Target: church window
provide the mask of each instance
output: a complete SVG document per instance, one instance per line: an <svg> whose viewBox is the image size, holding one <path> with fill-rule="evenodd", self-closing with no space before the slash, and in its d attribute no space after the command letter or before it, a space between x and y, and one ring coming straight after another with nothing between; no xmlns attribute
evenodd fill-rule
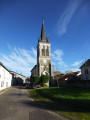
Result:
<svg viewBox="0 0 90 120"><path fill-rule="evenodd" d="M49 48L47 46L46 52L46 56L49 56Z"/></svg>
<svg viewBox="0 0 90 120"><path fill-rule="evenodd" d="M43 46L42 52L42 56L45 56L45 46Z"/></svg>
<svg viewBox="0 0 90 120"><path fill-rule="evenodd" d="M44 56L44 49L42 49L42 56Z"/></svg>

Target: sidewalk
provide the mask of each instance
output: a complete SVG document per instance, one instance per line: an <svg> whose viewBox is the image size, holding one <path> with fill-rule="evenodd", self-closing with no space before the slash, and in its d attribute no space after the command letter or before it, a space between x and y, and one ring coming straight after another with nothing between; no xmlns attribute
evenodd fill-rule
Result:
<svg viewBox="0 0 90 120"><path fill-rule="evenodd" d="M2 90L0 90L0 95L6 92L10 87L9 87L7 88L6 88Z"/></svg>

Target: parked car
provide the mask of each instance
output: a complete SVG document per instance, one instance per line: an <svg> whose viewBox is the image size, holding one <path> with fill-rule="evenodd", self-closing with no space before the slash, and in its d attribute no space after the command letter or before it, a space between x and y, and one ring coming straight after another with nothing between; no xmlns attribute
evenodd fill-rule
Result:
<svg viewBox="0 0 90 120"><path fill-rule="evenodd" d="M40 88L40 84L36 83L32 83L34 82L27 84L24 86L29 89L30 88L31 89Z"/></svg>
<svg viewBox="0 0 90 120"><path fill-rule="evenodd" d="M24 86L27 88L29 88L30 87L30 83L26 83Z"/></svg>

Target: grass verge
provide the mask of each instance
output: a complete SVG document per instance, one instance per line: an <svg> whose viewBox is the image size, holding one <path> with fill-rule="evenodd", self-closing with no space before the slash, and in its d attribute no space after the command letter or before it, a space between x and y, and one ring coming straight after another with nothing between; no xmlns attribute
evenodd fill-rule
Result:
<svg viewBox="0 0 90 120"><path fill-rule="evenodd" d="M90 89L79 88L63 87L58 88L54 87L50 88L45 88L33 90L29 90L29 91L31 95L35 100L40 102L44 104L49 108L53 110L57 111L68 117L72 118L74 120L90 120Z"/></svg>

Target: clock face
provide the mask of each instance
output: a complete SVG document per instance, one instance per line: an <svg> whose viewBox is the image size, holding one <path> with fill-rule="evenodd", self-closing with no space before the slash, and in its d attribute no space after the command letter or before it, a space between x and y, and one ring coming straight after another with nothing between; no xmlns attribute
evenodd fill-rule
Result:
<svg viewBox="0 0 90 120"><path fill-rule="evenodd" d="M44 59L43 62L46 63L47 63L47 60Z"/></svg>

